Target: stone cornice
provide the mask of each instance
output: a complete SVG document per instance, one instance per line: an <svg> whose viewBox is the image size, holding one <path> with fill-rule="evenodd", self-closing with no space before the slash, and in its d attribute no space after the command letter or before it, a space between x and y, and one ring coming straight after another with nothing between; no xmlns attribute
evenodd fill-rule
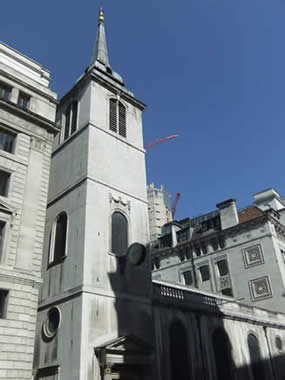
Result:
<svg viewBox="0 0 285 380"><path fill-rule="evenodd" d="M162 257L171 256L174 252L178 253L179 250L189 246L192 248L196 245L206 242L208 242L212 239L221 237L226 238L227 236L231 237L236 234L247 230L252 227L265 223L269 219L269 215L263 215L256 218L236 225L224 230L217 230L207 235L184 241L178 243L176 247L167 247L158 249L152 251L152 258L158 257ZM208 253L203 256L209 255L211 253ZM272 221L276 221L278 223L276 220L272 218ZM284 230L285 234L285 227Z"/></svg>
<svg viewBox="0 0 285 380"><path fill-rule="evenodd" d="M60 104L64 103L69 97L72 97L72 93L77 89L84 87L85 83L92 80L104 87L115 94L120 94L121 98L132 104L141 110L143 110L146 106L145 104L137 99L129 93L127 89L110 75L104 72L99 71L97 67L96 71L92 70L83 75L77 82L60 100Z"/></svg>
<svg viewBox="0 0 285 380"><path fill-rule="evenodd" d="M137 302L142 304L151 305L151 298L137 296L126 293L120 292L116 292L112 290L108 290L100 288L90 285L80 285L69 290L61 294L45 300L40 300L38 310L41 311L46 309L54 305L63 303L70 299L76 298L81 296L85 293L105 297L112 299L117 299L126 300L132 302Z"/></svg>
<svg viewBox="0 0 285 380"><path fill-rule="evenodd" d="M120 86L116 86L114 82L114 84L106 80L97 74L93 73L91 74L91 78L98 83L103 86L107 88L112 92L116 94L120 94L121 98L132 104L141 110L143 110L146 106L146 105L134 97L129 94L128 93L124 88Z"/></svg>
<svg viewBox="0 0 285 380"><path fill-rule="evenodd" d="M12 75L7 73L7 72L0 69L0 75L1 75L16 83L17 83L33 92L38 94L43 97L47 99L51 102L57 105L58 104L58 100L54 97L43 91L39 90L40 89L27 83ZM49 91L53 91L52 90L48 88Z"/></svg>
<svg viewBox="0 0 285 380"><path fill-rule="evenodd" d="M153 281L153 304L164 307L164 306L174 308L200 313L204 315L209 314L215 315L220 318L235 320L260 325L264 325L285 330L285 315L282 313L278 313L244 304L241 303L234 299L230 299L226 297L218 296L195 289L184 288L184 286L171 284L161 281Z"/></svg>
<svg viewBox="0 0 285 380"><path fill-rule="evenodd" d="M34 113L31 111L22 109L17 105L9 101L6 101L2 99L0 99L0 107L7 110L7 111L12 113L19 117L35 124L45 129L50 133L55 134L53 135L57 134L60 130L56 125L55 123L39 115Z"/></svg>
<svg viewBox="0 0 285 380"><path fill-rule="evenodd" d="M29 274L24 273L14 268L16 270L14 272L5 269L5 268L1 266L0 269L0 281L4 281L5 282L18 284L22 285L26 285L38 288L40 287L42 283L42 279Z"/></svg>
<svg viewBox="0 0 285 380"><path fill-rule="evenodd" d="M268 215L268 219L273 223L276 230L278 232L285 236L285 226L283 225L277 220L270 215Z"/></svg>
<svg viewBox="0 0 285 380"><path fill-rule="evenodd" d="M95 128L108 135L120 141L125 144L126 144L140 152L144 154L145 154L146 150L144 148L140 148L130 143L130 142L123 138L113 133L94 124L90 122L88 122L81 126L70 136L53 150L52 154L52 158L54 156L60 151L67 145L72 142L75 138L83 132L86 128L91 127Z"/></svg>

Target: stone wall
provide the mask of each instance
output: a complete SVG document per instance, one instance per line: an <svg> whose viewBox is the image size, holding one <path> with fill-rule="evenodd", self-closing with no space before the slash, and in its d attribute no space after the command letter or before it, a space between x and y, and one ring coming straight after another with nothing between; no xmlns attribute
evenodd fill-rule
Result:
<svg viewBox="0 0 285 380"><path fill-rule="evenodd" d="M0 220L5 226L2 237L0 260L0 291L7 293L4 311L2 302L2 318L0 318L0 379L31 379L39 288L42 282L41 277L41 268L47 197L51 152L54 135L57 131L54 124L56 101L56 95L48 88L49 74L40 65L5 45L0 43L0 81L11 89L10 94L7 98L0 98L0 131L3 142L3 134L11 132L14 136L13 148L7 152L1 144L0 151L0 170L9 173L8 192L0 196ZM24 93L31 98L25 107L18 105L20 93Z"/></svg>

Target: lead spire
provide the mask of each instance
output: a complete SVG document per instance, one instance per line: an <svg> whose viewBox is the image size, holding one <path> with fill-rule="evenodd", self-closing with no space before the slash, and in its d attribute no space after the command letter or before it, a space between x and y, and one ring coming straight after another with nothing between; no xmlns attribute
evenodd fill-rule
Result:
<svg viewBox="0 0 285 380"><path fill-rule="evenodd" d="M108 54L106 38L104 24L104 15L103 10L101 7L99 11L98 26L96 40L93 55L91 61L91 65L92 65L97 61L98 61L103 64L107 67L110 67L108 58Z"/></svg>

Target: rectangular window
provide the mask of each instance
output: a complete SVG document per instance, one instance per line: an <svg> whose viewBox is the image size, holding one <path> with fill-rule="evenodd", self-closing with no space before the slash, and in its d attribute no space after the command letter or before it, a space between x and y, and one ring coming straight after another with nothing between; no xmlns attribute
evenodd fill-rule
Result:
<svg viewBox="0 0 285 380"><path fill-rule="evenodd" d="M209 267L208 265L204 265L199 268L201 276L202 281L204 282L209 280L210 278L210 274Z"/></svg>
<svg viewBox="0 0 285 380"><path fill-rule="evenodd" d="M71 109L71 105L69 105L65 113L65 126L64 135L64 139L66 139L69 137L70 131L69 133L70 123L70 117Z"/></svg>
<svg viewBox="0 0 285 380"><path fill-rule="evenodd" d="M227 260L223 259L224 260L221 260L216 263L219 273L219 275L220 277L225 276L228 274L228 267Z"/></svg>
<svg viewBox="0 0 285 380"><path fill-rule="evenodd" d="M12 88L8 86L2 83L0 83L0 98L5 100L9 100L10 98Z"/></svg>
<svg viewBox="0 0 285 380"><path fill-rule="evenodd" d="M218 250L219 249L217 240L215 239L211 239L211 244L214 251Z"/></svg>
<svg viewBox="0 0 285 380"><path fill-rule="evenodd" d="M4 236L6 223L4 221L0 221L0 263L1 261L3 252L3 248Z"/></svg>
<svg viewBox="0 0 285 380"><path fill-rule="evenodd" d="M8 194L8 187L9 183L10 173L8 173L4 171L0 170L0 195L3 196L7 196Z"/></svg>
<svg viewBox="0 0 285 380"><path fill-rule="evenodd" d="M208 251L207 247L205 243L203 243L202 242L201 247L203 254L207 254L208 252Z"/></svg>
<svg viewBox="0 0 285 380"><path fill-rule="evenodd" d="M78 102L76 101L75 100L72 104L72 115L71 130L71 134L75 132L77 128L77 122L78 106Z"/></svg>
<svg viewBox="0 0 285 380"><path fill-rule="evenodd" d="M7 131L0 128L0 150L3 150L10 153L13 153L14 148L14 144L16 136L13 134Z"/></svg>
<svg viewBox="0 0 285 380"><path fill-rule="evenodd" d="M194 249L197 257L199 257L201 255L201 251L200 246L196 245L195 244Z"/></svg>
<svg viewBox="0 0 285 380"><path fill-rule="evenodd" d="M6 318L7 312L7 307L8 295L8 291L4 289L0 289L0 318Z"/></svg>
<svg viewBox="0 0 285 380"><path fill-rule="evenodd" d="M182 275L184 280L184 284L188 286L192 285L193 281L192 271L191 270L187 270L182 273Z"/></svg>
<svg viewBox="0 0 285 380"><path fill-rule="evenodd" d="M220 237L218 240L220 248L222 249L225 248L225 241L224 237Z"/></svg>
<svg viewBox="0 0 285 380"><path fill-rule="evenodd" d="M221 291L223 295L224 295L228 296L233 297L233 293L231 288L227 288L225 289L224 289Z"/></svg>
<svg viewBox="0 0 285 380"><path fill-rule="evenodd" d="M30 100L30 96L25 94L21 92L19 94L18 100L18 104L21 108L26 109L30 108L29 107Z"/></svg>

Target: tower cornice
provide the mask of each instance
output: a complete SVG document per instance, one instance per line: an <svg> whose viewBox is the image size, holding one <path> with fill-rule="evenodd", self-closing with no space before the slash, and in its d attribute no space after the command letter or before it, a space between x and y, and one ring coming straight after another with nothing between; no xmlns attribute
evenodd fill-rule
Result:
<svg viewBox="0 0 285 380"><path fill-rule="evenodd" d="M141 110L146 109L146 104L137 99L132 92L127 89L118 81L111 75L109 75L102 71L94 68L94 69L85 73L77 82L72 89L71 89L60 99L59 103L63 104L64 102L69 100L72 96L73 92L77 92L80 87L86 86L88 82L92 80L106 88L110 91L117 95L120 95L121 98L132 104Z"/></svg>

